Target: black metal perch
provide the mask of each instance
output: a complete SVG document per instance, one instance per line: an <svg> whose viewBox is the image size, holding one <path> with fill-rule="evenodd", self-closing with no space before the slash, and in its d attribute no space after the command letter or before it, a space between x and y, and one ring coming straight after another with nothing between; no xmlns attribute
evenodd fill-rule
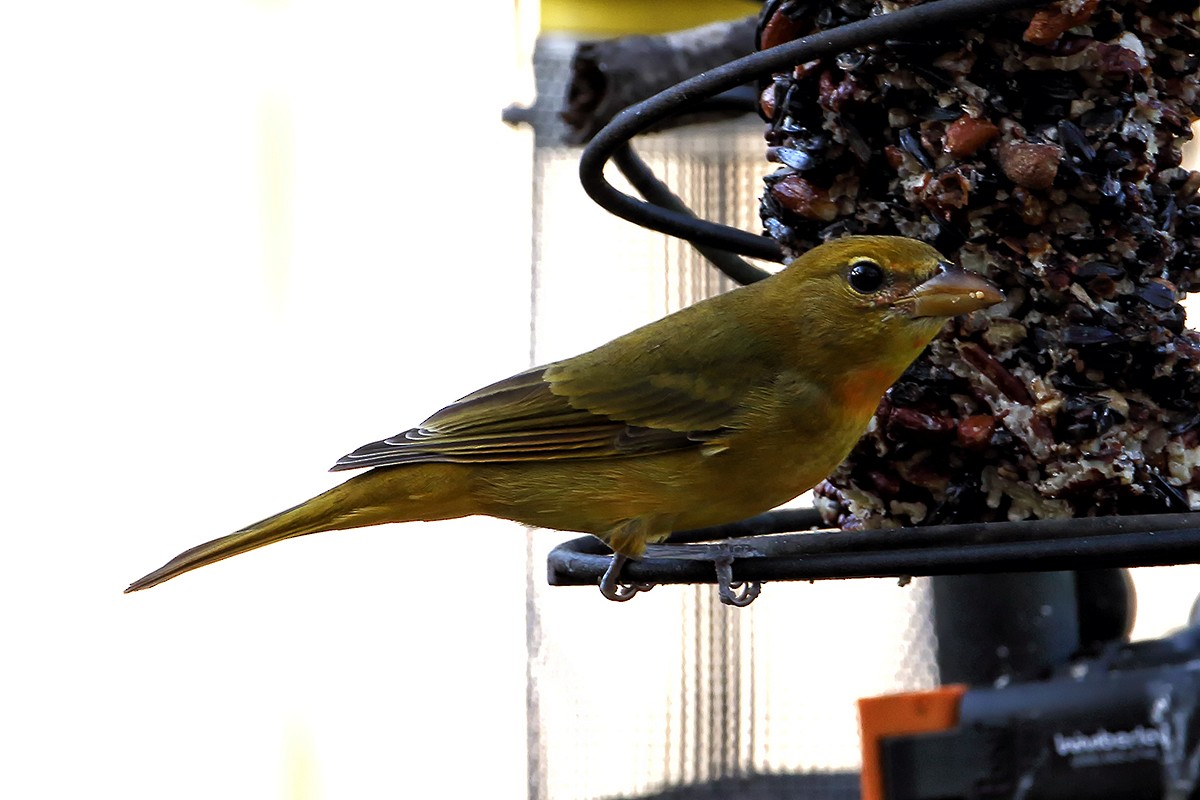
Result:
<svg viewBox="0 0 1200 800"><path fill-rule="evenodd" d="M732 560L732 582L807 581L841 578L900 578L940 575L1150 566L1200 562L1200 513L1187 513L948 525L863 531L820 530L820 517L814 509L773 511L738 523L676 534L667 543L648 547L645 559L626 563L621 578L634 583L719 583L717 564ZM609 549L591 536L565 542L550 552L548 580L551 585L594 585L610 563Z"/></svg>

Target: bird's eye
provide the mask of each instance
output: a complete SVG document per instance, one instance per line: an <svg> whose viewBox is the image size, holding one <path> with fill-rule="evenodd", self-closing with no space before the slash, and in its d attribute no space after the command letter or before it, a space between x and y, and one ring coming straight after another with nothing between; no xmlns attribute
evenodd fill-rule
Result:
<svg viewBox="0 0 1200 800"><path fill-rule="evenodd" d="M851 264L847 277L849 283L854 290L862 294L870 294L879 290L885 284L885 274L882 268L876 263L868 259L858 259Z"/></svg>

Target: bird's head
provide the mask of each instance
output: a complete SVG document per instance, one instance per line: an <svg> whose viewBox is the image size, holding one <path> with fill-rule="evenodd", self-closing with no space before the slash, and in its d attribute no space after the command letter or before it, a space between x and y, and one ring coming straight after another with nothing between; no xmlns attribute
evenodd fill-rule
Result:
<svg viewBox="0 0 1200 800"><path fill-rule="evenodd" d="M842 359L862 358L898 365L901 370L919 354L950 318L999 303L1005 298L998 288L984 278L954 266L932 247L914 239L892 236L848 236L821 245L803 254L777 276L781 288L805 309L798 322L807 345L837 351Z"/></svg>

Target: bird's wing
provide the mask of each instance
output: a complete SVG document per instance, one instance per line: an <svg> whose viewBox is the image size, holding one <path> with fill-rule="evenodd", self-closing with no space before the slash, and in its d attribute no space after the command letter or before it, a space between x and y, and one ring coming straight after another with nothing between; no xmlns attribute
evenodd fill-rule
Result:
<svg viewBox="0 0 1200 800"><path fill-rule="evenodd" d="M524 372L472 393L428 418L421 426L360 448L338 460L333 471L421 462L491 462L620 457L711 445L735 421L744 384L737 390L708 385L696 375L676 372L595 368L577 358ZM621 375L633 374L638 377L621 381Z"/></svg>

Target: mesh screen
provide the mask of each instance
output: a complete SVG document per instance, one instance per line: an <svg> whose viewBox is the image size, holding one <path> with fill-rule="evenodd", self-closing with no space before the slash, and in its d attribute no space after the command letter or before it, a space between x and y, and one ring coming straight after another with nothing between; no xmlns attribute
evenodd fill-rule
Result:
<svg viewBox="0 0 1200 800"><path fill-rule="evenodd" d="M854 700L860 696L933 686L935 677L927 582L918 580L901 589L893 580L767 585L761 598L746 610L722 607L713 587L660 587L623 605L604 601L596 590L547 587L544 577L547 553L563 536L534 530L529 538L529 796L559 800L659 795L675 797L857 797L853 775L859 760ZM585 196L577 179L578 149L556 145L554 109L545 106L546 98L561 98L572 42L543 38L535 58L542 119L535 156L532 354L535 364L572 355L731 286L686 244L606 215ZM759 120L746 118L640 138L638 151L698 215L758 231L757 199L766 164Z"/></svg>

